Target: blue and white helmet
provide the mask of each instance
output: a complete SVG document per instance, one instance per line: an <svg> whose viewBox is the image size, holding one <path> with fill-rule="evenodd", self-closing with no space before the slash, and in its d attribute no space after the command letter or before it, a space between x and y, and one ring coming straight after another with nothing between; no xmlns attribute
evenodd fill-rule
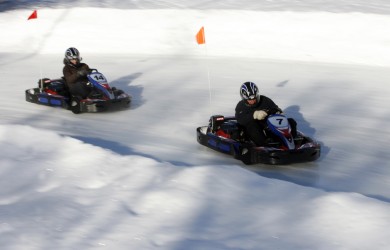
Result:
<svg viewBox="0 0 390 250"><path fill-rule="evenodd" d="M257 100L258 102L259 96L258 88L255 83L251 82L246 82L242 84L240 89L240 93L242 100Z"/></svg>

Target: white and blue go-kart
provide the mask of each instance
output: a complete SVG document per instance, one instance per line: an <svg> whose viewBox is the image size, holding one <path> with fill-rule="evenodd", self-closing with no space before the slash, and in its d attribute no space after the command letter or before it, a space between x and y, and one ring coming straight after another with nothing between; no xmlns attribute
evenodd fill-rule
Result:
<svg viewBox="0 0 390 250"><path fill-rule="evenodd" d="M226 117L222 115L217 115L211 116L208 126L202 126L197 128L197 140L200 144L219 152L231 155L247 164L256 164L260 163L273 165L278 164L287 164L314 161L320 157L321 146L318 142L298 131L296 138L291 135L291 128L287 118L281 114L273 114L266 118L267 125L264 131L267 139L265 146L257 147L247 136L243 127L239 125L235 117L233 116Z"/></svg>
<svg viewBox="0 0 390 250"><path fill-rule="evenodd" d="M131 96L119 89L110 86L104 75L95 69L91 69L87 77L92 90L90 95L84 99L70 95L68 88L63 77L56 79L43 78L38 80L38 87L29 89L28 88L25 92L26 101L43 105L66 108L70 110L74 113L91 112L100 112L110 110L116 110L129 107L131 100Z"/></svg>

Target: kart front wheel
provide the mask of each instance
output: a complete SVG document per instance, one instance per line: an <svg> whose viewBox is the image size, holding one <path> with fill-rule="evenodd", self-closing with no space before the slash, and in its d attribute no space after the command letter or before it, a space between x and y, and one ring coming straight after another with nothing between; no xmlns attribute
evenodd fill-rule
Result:
<svg viewBox="0 0 390 250"><path fill-rule="evenodd" d="M78 97L72 97L70 103L70 107L71 111L75 114L77 114L81 113L80 102L80 98Z"/></svg>

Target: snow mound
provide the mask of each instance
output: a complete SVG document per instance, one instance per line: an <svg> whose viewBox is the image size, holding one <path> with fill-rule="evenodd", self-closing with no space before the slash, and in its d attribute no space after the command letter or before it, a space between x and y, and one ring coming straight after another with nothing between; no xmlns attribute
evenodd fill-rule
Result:
<svg viewBox="0 0 390 250"><path fill-rule="evenodd" d="M390 227L390 208L388 204L353 193L328 193L311 188L259 176L237 166L207 166L181 167L135 155L119 155L106 149L84 143L76 139L23 125L0 125L0 173L3 179L0 185L0 231L1 235L0 244L16 247L25 247L24 242L32 242L30 249L49 249L60 246L64 249L75 248L84 249L96 246L104 246L114 249L148 249L156 247L163 249L182 249L185 245L192 249L262 249L273 248L306 249L329 249L341 248L363 249L368 248L375 242L384 248L390 244L389 232L385 229ZM16 235L24 240L18 241Z"/></svg>

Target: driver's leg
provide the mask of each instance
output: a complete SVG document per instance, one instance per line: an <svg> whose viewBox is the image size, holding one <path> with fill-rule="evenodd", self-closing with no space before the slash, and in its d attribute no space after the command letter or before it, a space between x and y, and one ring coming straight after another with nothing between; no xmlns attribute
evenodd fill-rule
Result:
<svg viewBox="0 0 390 250"><path fill-rule="evenodd" d="M245 128L246 132L249 137L256 145L257 146L264 146L265 144L266 138L264 132L263 133L264 128L260 122L256 120L253 120L247 124Z"/></svg>

